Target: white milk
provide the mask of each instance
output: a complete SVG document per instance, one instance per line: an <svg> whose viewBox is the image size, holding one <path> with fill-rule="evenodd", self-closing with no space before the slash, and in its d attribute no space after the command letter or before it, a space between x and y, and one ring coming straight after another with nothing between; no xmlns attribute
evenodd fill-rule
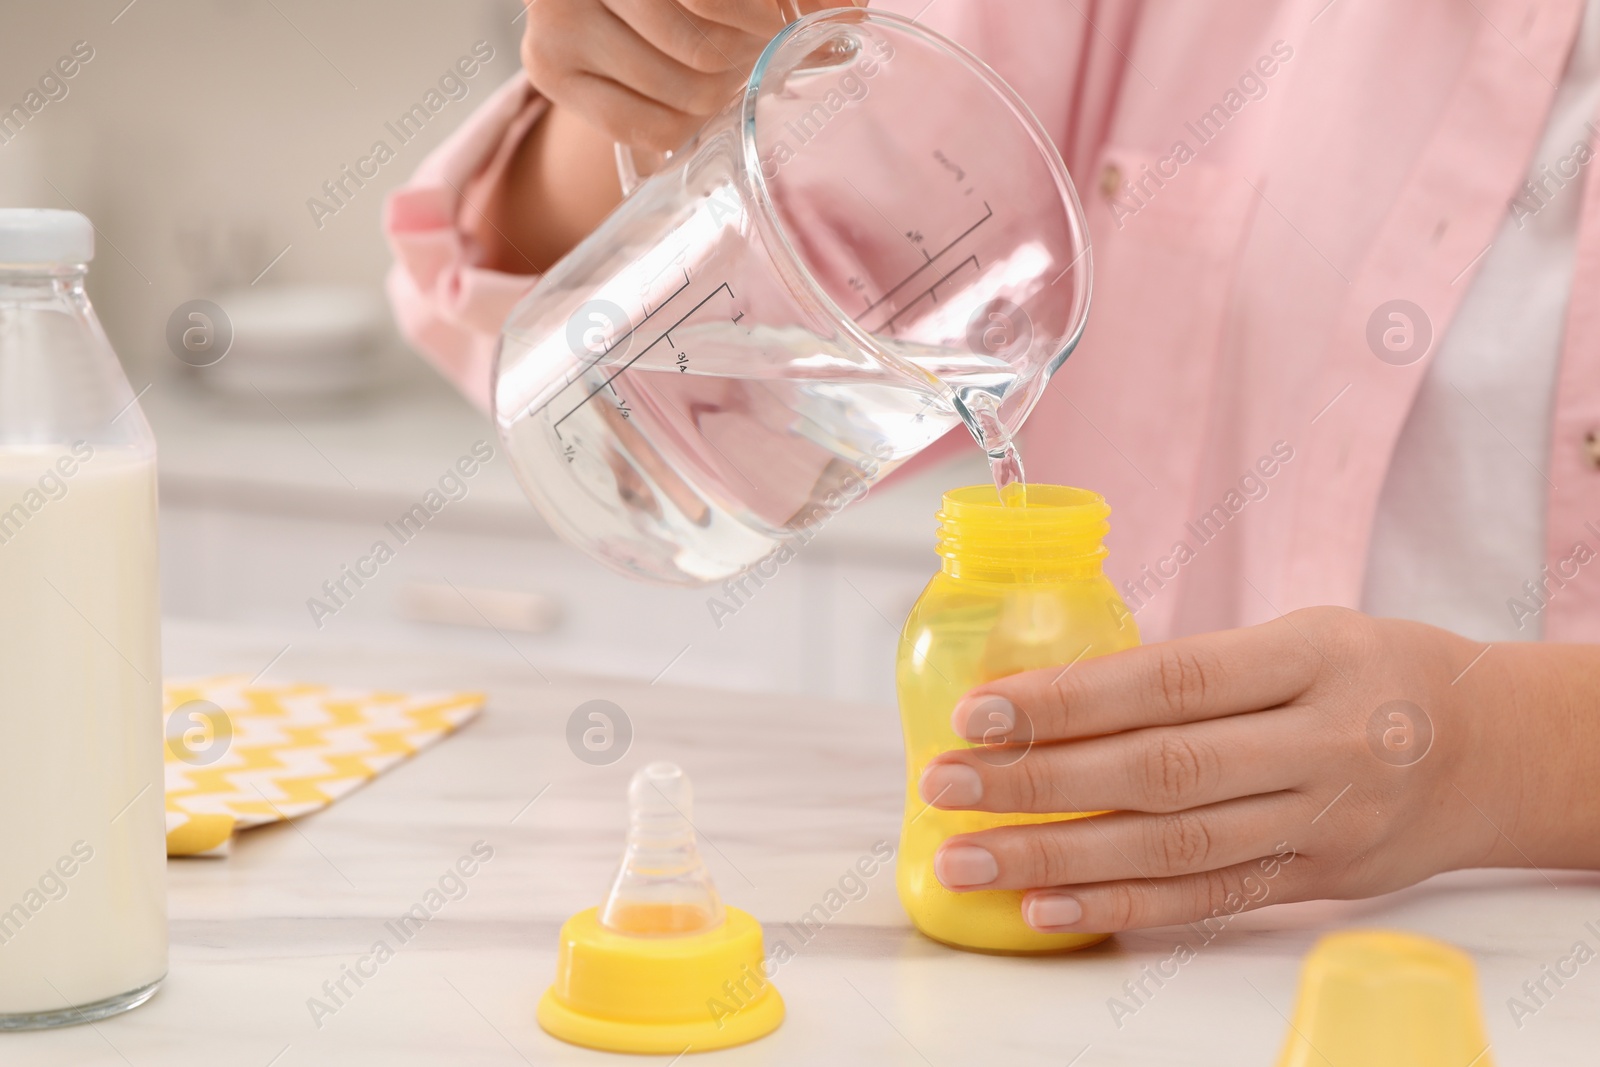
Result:
<svg viewBox="0 0 1600 1067"><path fill-rule="evenodd" d="M78 444L75 451L0 446L0 829L0 1015L61 1010L124 994L159 980L166 972L163 726L161 721L155 463L120 451Z"/></svg>

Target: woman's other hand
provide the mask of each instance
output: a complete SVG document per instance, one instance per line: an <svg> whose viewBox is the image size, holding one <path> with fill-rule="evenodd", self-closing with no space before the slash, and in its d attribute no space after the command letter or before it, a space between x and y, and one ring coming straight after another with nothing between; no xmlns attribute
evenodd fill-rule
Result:
<svg viewBox="0 0 1600 1067"><path fill-rule="evenodd" d="M1600 862L1595 801L1572 785L1592 778L1600 746L1596 653L1587 647L1520 644L1486 646L1423 624L1370 617L1343 608L1312 608L1260 626L1187 638L997 680L967 694L952 717L958 736L1011 746L948 751L929 764L919 785L924 800L939 808L1008 812L1109 811L1096 817L1001 828L950 838L936 856L935 873L951 890L1023 889L1026 921L1045 932L1108 931L1189 922L1283 901L1369 896L1404 887L1435 873L1466 866L1588 866Z"/></svg>

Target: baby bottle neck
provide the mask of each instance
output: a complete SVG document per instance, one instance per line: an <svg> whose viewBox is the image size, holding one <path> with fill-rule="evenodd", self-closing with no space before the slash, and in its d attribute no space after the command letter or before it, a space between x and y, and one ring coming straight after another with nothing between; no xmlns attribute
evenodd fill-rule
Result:
<svg viewBox="0 0 1600 1067"><path fill-rule="evenodd" d="M1106 553L1103 540L1108 531L1110 508L1098 493L1062 486L1028 485L1026 506L1003 506L992 485L960 488L946 493L939 514L938 549L944 573L959 579L999 582L1038 582L1097 577Z"/></svg>

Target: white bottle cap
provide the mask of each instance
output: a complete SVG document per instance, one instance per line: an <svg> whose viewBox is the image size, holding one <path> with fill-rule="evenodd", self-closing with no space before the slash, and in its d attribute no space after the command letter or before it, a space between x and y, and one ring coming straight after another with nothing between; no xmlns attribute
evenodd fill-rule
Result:
<svg viewBox="0 0 1600 1067"><path fill-rule="evenodd" d="M67 265L90 262L94 253L94 229L88 218L79 212L66 210L29 208L0 208L0 264Z"/></svg>

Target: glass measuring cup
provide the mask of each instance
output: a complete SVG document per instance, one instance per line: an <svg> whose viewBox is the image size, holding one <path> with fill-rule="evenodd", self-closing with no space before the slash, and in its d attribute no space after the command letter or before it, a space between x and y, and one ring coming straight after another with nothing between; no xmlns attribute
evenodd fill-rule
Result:
<svg viewBox="0 0 1600 1067"><path fill-rule="evenodd" d="M507 318L497 359L492 408L500 435L523 488L560 535L623 573L663 582L693 585L721 580L809 539L833 515L905 460L963 421L992 454L1004 448L1082 333L1089 301L1091 260L1083 211L1058 152L1025 104L981 60L908 18L860 8L820 12L790 24L764 49L744 90L540 281Z"/></svg>

